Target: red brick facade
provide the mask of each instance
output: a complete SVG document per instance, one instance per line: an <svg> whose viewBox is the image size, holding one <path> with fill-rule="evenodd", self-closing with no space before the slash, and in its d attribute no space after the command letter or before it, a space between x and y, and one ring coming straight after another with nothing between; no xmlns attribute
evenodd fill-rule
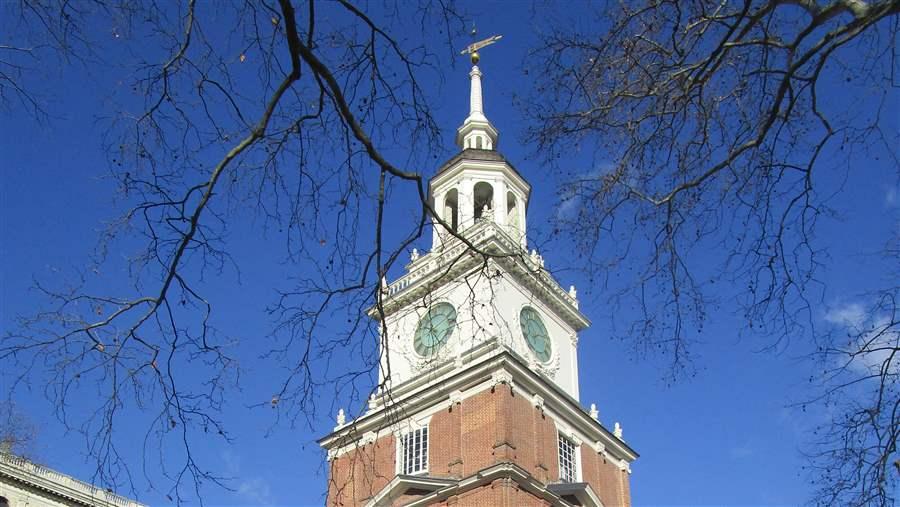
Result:
<svg viewBox="0 0 900 507"><path fill-rule="evenodd" d="M550 417L506 384L501 384L492 389L481 392L433 415L429 423L429 450L428 477L463 479L499 463L513 463L542 484L558 482L557 429ZM396 474L395 438L390 434L374 442L344 453L331 461L328 506L350 506L363 505L382 490ZM613 463L609 462L588 443L580 445L581 480L588 483L606 507L630 506L629 475ZM435 505L509 506L550 505L548 501L525 490L511 479L498 479L447 499ZM402 505L421 497L411 494L395 500L394 505Z"/></svg>

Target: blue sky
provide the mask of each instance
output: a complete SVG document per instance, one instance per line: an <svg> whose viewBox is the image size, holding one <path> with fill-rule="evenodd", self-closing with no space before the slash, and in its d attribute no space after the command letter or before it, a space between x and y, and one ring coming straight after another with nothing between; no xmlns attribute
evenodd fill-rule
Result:
<svg viewBox="0 0 900 507"><path fill-rule="evenodd" d="M642 455L632 468L632 497L635 505L796 505L809 497L802 453L814 427L829 416L817 407L792 407L815 394L808 381L818 370L803 357L810 350L804 339L796 339L774 351L759 352L768 343L764 337L742 334L742 323L727 300L713 313L698 340L698 375L669 386L662 378L663 360L634 354L629 343L611 339L612 316L597 288L590 287L576 271L564 269L557 276L564 287L574 283L593 326L580 335L579 352L582 403L596 403L604 424L622 423L626 441ZM97 67L88 72L77 64L54 71L45 69L49 83L43 91L54 118L40 124L18 109L0 121L0 314L3 331L12 328L14 315L32 313L42 302L31 286L34 279L54 283L87 266L101 225L121 210L112 181L105 178L107 159L101 145L104 127L98 119L109 106L107 90L122 86L120 76ZM206 282L215 295L217 326L241 341L240 353L246 368L241 388L229 394L224 412L237 440L229 447L213 441L198 441L199 455L229 478L232 492L210 486L202 491L208 505L319 505L324 488L324 456L314 441L328 432L334 421L321 415L308 426L276 421L271 410L247 407L265 399L275 375L254 354L255 344L265 339L274 323L264 310L274 300L278 283L300 267L283 263L280 237L260 231L259 219L250 217L234 225L227 243L241 269L240 281L230 270ZM826 287L814 317L820 325L837 325L863 301L856 296L885 274L887 267L866 254L876 252L898 228L899 186L885 159L862 158L833 204L841 216L823 223L818 238L831 253L819 275ZM505 39L484 52L482 64L486 114L501 132L500 149L534 187L529 210L530 233L536 231L554 211L558 192L553 174L528 157L531 148L520 143L525 120L512 98L531 91L520 66L535 41L534 21L524 4L482 2L466 4L485 36L500 32ZM50 466L89 481L93 468L84 458L84 442L73 433L65 433L41 395L41 378L15 392L17 403L40 427L35 456ZM466 115L468 104L468 66L460 60L455 68L446 68L445 82L430 81L439 125L445 130L445 149L438 160L453 155L453 132ZM547 245L544 255L551 270L578 264L565 244ZM158 506L169 502L137 480L141 500ZM104 278L113 288L125 274L116 261ZM590 162L574 158L570 163L579 174L593 171ZM140 464L140 445L134 444L131 459ZM403 220L402 205L388 219ZM431 242L427 236L416 243L424 251ZM896 99L892 108L896 130ZM128 428L119 429L127 441Z"/></svg>

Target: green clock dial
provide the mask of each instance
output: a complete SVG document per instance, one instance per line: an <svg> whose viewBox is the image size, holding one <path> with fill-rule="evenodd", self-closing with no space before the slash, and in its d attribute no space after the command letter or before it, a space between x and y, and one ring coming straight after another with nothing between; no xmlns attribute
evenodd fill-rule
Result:
<svg viewBox="0 0 900 507"><path fill-rule="evenodd" d="M523 335L529 347L538 359L543 362L549 361L551 357L551 341L548 333L537 311L530 307L524 307L520 313L520 323Z"/></svg>
<svg viewBox="0 0 900 507"><path fill-rule="evenodd" d="M430 308L419 322L414 337L414 350L421 356L430 356L434 354L449 340L456 325L457 312L450 303L438 303Z"/></svg>

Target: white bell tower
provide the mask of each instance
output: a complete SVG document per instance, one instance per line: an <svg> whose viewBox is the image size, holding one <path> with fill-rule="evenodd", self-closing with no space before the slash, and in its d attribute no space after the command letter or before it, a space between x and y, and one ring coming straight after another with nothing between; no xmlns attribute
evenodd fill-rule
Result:
<svg viewBox="0 0 900 507"><path fill-rule="evenodd" d="M479 505L630 506L629 465L638 456L624 441L618 422L612 431L604 427L594 403L589 410L579 402L577 334L591 324L579 309L576 288L564 289L551 275L542 256L527 243L526 212L532 186L497 150L498 133L485 115L477 50L500 38L496 36L467 47L472 56L469 112L455 138L461 151L438 168L428 185L433 220L431 250L423 254L413 249L404 274L392 282L382 281L379 306L368 313L380 322L379 386L356 417L339 410L334 431L320 440L330 462L328 506L449 505Z"/></svg>
<svg viewBox="0 0 900 507"><path fill-rule="evenodd" d="M463 151L443 165L428 184L433 208L450 228L435 221L433 229L432 249L441 249L452 236L452 232L460 233L481 221L491 221L523 248L527 247L526 229L526 210L531 187L518 172L496 149L499 134L484 114L481 81L482 73L476 64L470 71L470 112L456 133L456 143Z"/></svg>
<svg viewBox="0 0 900 507"><path fill-rule="evenodd" d="M579 311L574 287L565 291L547 270L541 254L528 250L527 208L532 186L496 149L498 133L484 113L481 70L477 67L477 52L473 51L473 65L470 73L470 109L455 138L462 151L440 166L429 182L429 199L437 219L433 220L431 251L425 254L413 253L405 275L384 287L387 352L383 360L381 378L389 378L389 385L410 381L448 362L458 361L476 348L490 354L506 351L516 354L577 400L578 394L577 363L577 333L590 323Z"/></svg>

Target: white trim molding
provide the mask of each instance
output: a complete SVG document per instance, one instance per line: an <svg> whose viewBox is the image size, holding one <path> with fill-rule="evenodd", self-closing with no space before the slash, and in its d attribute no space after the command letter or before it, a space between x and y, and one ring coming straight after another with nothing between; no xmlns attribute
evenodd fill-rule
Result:
<svg viewBox="0 0 900 507"><path fill-rule="evenodd" d="M437 366L426 375L421 375L393 387L390 397L382 396L375 408L355 420L353 424L335 431L319 440L319 444L326 449L337 448L337 456L358 447L361 436L367 432L377 432L379 437L392 433L391 428L396 428L408 422L422 424L432 414L451 407L451 395L465 399L490 389L500 383L514 384L517 392L535 402L539 396L544 411L565 434L572 434L582 442L592 442L596 450L601 443L603 451L611 459L632 463L639 455L629 445L617 438L572 397L561 388L529 368L527 362L513 351L497 346L496 340L486 340L462 355L464 359L462 366L454 360ZM404 418L398 421L397 414L405 414ZM392 401L388 406L383 402L388 398Z"/></svg>
<svg viewBox="0 0 900 507"><path fill-rule="evenodd" d="M97 487L21 457L0 452L0 482L23 491L36 491L62 504L72 504L90 507L146 507L145 505L125 497Z"/></svg>

